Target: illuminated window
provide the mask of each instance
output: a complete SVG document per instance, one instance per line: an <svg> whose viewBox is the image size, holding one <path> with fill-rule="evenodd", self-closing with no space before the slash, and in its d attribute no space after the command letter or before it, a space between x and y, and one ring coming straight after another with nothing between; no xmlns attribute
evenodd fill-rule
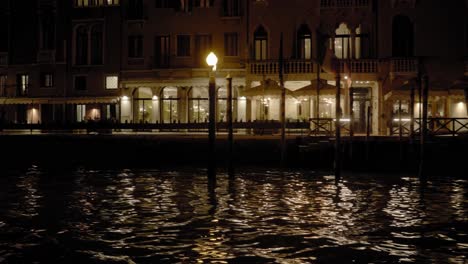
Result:
<svg viewBox="0 0 468 264"><path fill-rule="evenodd" d="M51 73L41 73L41 87L53 87L54 85L53 78L53 74Z"/></svg>
<svg viewBox="0 0 468 264"><path fill-rule="evenodd" d="M267 59L267 40L268 36L266 31L263 26L259 26L256 30L254 34L254 58L257 60L263 60Z"/></svg>
<svg viewBox="0 0 468 264"><path fill-rule="evenodd" d="M86 105L76 105L76 120L77 122L81 122L85 121L86 117Z"/></svg>
<svg viewBox="0 0 468 264"><path fill-rule="evenodd" d="M189 90L188 94L189 106L189 122L193 122L198 123L207 121L209 116L209 102L208 87L194 87Z"/></svg>
<svg viewBox="0 0 468 264"><path fill-rule="evenodd" d="M186 57L190 56L190 36L188 35L178 35L177 38L177 56Z"/></svg>
<svg viewBox="0 0 468 264"><path fill-rule="evenodd" d="M224 36L224 42L225 52L225 56L238 56L238 37L237 33L233 32L235 33L225 33Z"/></svg>
<svg viewBox="0 0 468 264"><path fill-rule="evenodd" d="M311 58L312 48L312 35L310 30L307 25L303 24L299 29L297 34L298 44L298 57L302 59L309 59Z"/></svg>
<svg viewBox="0 0 468 264"><path fill-rule="evenodd" d="M25 74L18 74L17 77L17 95L22 96L26 95L28 94L29 84L29 75Z"/></svg>
<svg viewBox="0 0 468 264"><path fill-rule="evenodd" d="M89 5L89 0L76 0L75 2L75 6L78 7L88 7Z"/></svg>
<svg viewBox="0 0 468 264"><path fill-rule="evenodd" d="M106 76L106 89L118 89L118 76Z"/></svg>
<svg viewBox="0 0 468 264"><path fill-rule="evenodd" d="M162 122L167 123L172 123L177 121L179 117L179 115L178 108L180 99L178 96L178 91L177 87L166 87L162 90L161 95L161 104L162 104L161 108L162 112L161 114Z"/></svg>
<svg viewBox="0 0 468 264"><path fill-rule="evenodd" d="M119 5L119 0L75 0L75 7L91 7L110 6Z"/></svg>

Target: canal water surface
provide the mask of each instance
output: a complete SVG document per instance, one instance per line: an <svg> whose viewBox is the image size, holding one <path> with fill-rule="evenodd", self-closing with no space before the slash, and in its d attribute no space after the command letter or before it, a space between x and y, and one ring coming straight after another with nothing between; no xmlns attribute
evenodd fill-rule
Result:
<svg viewBox="0 0 468 264"><path fill-rule="evenodd" d="M223 173L219 173L216 188L208 188L206 171L201 169L156 170L140 169L94 170L85 168L54 170L32 166L28 169L10 169L0 172L0 263L468 263L468 183L466 179L446 176L429 178L424 185L412 175L392 175L344 174L342 181L336 182L334 177L323 173L304 171L283 172L256 168L239 170L233 179Z"/></svg>

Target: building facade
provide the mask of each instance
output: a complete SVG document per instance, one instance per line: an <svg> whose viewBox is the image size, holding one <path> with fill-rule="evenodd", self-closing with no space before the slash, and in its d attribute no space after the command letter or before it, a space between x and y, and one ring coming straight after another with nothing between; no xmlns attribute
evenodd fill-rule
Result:
<svg viewBox="0 0 468 264"><path fill-rule="evenodd" d="M363 0L65 0L3 0L0 7L0 116L3 121L16 123L85 122L89 120L108 120L126 123L198 123L208 121L208 79L210 71L204 59L211 50L220 58L216 73L217 97L216 120L226 121L227 90L225 77L229 74L233 79L234 121L280 120L280 82L287 89L286 116L287 120L308 120L312 118L334 118L336 74L326 70L327 58L333 55L339 60L341 95L340 103L345 120L352 120L356 133L364 132L369 119L372 134L388 134L394 119L409 116L412 111L417 118L421 112L419 90L421 79L427 78L429 93L428 115L434 117L467 117L466 102L468 40L467 1ZM285 71L280 81L280 63ZM413 105L411 93L416 89Z"/></svg>

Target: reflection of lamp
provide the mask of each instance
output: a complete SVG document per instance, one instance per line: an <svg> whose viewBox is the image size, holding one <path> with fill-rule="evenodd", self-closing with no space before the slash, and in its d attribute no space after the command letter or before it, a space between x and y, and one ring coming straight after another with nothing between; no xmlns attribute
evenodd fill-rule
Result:
<svg viewBox="0 0 468 264"><path fill-rule="evenodd" d="M216 100L217 102L216 94L216 90L215 75L216 67L218 60L216 56L213 52L210 52L206 59L207 64L212 67L212 71L210 71L209 76L209 150L210 154L209 161L208 176L210 180L215 180L216 172L215 165L216 167L215 158L215 151L216 129Z"/></svg>

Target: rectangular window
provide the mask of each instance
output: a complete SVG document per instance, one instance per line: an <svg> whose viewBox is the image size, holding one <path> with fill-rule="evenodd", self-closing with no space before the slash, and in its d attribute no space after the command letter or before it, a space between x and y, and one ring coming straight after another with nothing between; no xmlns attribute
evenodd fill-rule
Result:
<svg viewBox="0 0 468 264"><path fill-rule="evenodd" d="M224 42L225 52L225 56L238 56L238 34L236 33L225 33L224 36Z"/></svg>
<svg viewBox="0 0 468 264"><path fill-rule="evenodd" d="M127 9L128 15L128 19L143 19L143 0L129 0L128 3L128 11Z"/></svg>
<svg viewBox="0 0 468 264"><path fill-rule="evenodd" d="M77 122L81 122L85 121L86 113L86 105L76 105L76 120Z"/></svg>
<svg viewBox="0 0 468 264"><path fill-rule="evenodd" d="M118 89L118 76L106 76L106 89Z"/></svg>
<svg viewBox="0 0 468 264"><path fill-rule="evenodd" d="M0 75L0 97L4 97L6 96L7 80L7 75Z"/></svg>
<svg viewBox="0 0 468 264"><path fill-rule="evenodd" d="M75 0L75 6L78 7L88 7L89 5L89 0Z"/></svg>
<svg viewBox="0 0 468 264"><path fill-rule="evenodd" d="M87 77L85 76L75 76L74 79L74 89L78 91L83 91L87 90Z"/></svg>
<svg viewBox="0 0 468 264"><path fill-rule="evenodd" d="M236 17L241 15L240 1L238 0L224 0L223 3L223 15L227 17Z"/></svg>
<svg viewBox="0 0 468 264"><path fill-rule="evenodd" d="M107 5L119 5L119 0L106 0Z"/></svg>
<svg viewBox="0 0 468 264"><path fill-rule="evenodd" d="M211 35L197 35L195 38L195 59L199 66L205 67L206 66L206 58L211 50L211 45L212 40Z"/></svg>
<svg viewBox="0 0 468 264"><path fill-rule="evenodd" d="M168 36L156 36L155 41L155 66L158 67L169 67L170 51L170 37Z"/></svg>
<svg viewBox="0 0 468 264"><path fill-rule="evenodd" d="M41 83L41 87L53 87L54 85L53 78L53 74L51 73L41 73L40 79Z"/></svg>
<svg viewBox="0 0 468 264"><path fill-rule="evenodd" d="M194 6L197 7L211 7L213 5L212 0L195 0Z"/></svg>
<svg viewBox="0 0 468 264"><path fill-rule="evenodd" d="M177 37L177 56L183 57L187 57L190 56L190 35L180 35L178 36Z"/></svg>
<svg viewBox="0 0 468 264"><path fill-rule="evenodd" d="M304 59L310 59L311 57L311 48L312 50L311 43L311 38L309 37L305 38L300 38L299 41L299 58Z"/></svg>
<svg viewBox="0 0 468 264"><path fill-rule="evenodd" d="M17 95L22 96L24 96L28 94L29 84L29 75L25 74L18 74L17 77Z"/></svg>
<svg viewBox="0 0 468 264"><path fill-rule="evenodd" d="M267 56L267 40L265 39L256 39L255 42L255 59L258 60L266 60Z"/></svg>
<svg viewBox="0 0 468 264"><path fill-rule="evenodd" d="M75 0L75 7L89 7L108 6L119 5L119 0Z"/></svg>
<svg viewBox="0 0 468 264"><path fill-rule="evenodd" d="M133 58L142 58L143 56L143 37L139 35L140 36L129 36L128 39L128 57Z"/></svg>

